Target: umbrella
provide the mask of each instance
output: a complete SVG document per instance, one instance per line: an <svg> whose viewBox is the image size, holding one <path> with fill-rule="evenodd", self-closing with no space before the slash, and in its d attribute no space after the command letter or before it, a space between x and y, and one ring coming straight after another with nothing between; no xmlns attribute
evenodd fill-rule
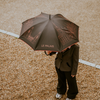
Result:
<svg viewBox="0 0 100 100"><path fill-rule="evenodd" d="M56 51L60 52L69 46L75 44L73 43L79 42L78 32L79 26L78 26L74 23L70 21L62 15L60 14L53 15L44 13L41 13L41 14L35 17L29 19L23 22L22 25L21 31L19 39L23 40L25 42L35 50L42 50L46 51L44 50Z"/></svg>

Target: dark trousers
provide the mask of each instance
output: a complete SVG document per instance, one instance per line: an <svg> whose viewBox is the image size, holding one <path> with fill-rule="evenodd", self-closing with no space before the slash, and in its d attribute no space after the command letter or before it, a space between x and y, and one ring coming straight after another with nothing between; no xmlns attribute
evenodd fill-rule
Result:
<svg viewBox="0 0 100 100"><path fill-rule="evenodd" d="M71 78L73 77L71 77L71 72L62 71L56 67L56 69L58 77L58 82L57 89L57 93L61 94L65 94L66 90L67 90L67 86L66 81L67 79L68 86L67 97L71 99L74 99L78 93L78 89L76 79L76 77Z"/></svg>

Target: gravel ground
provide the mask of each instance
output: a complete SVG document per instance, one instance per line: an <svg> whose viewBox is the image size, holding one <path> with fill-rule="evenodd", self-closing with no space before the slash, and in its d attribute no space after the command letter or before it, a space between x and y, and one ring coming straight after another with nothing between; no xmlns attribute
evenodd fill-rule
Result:
<svg viewBox="0 0 100 100"><path fill-rule="evenodd" d="M44 52L38 51L33 51L31 47L30 47L22 41L14 37L6 35L7 34L0 33L0 100L56 100L55 96L56 92L57 80L57 76L54 65L54 61L55 55L51 57L45 55ZM100 69L98 69L79 63L78 71L77 76L77 81L79 89L79 93L77 96L75 100L100 100ZM65 94L61 100L65 100L66 96Z"/></svg>
<svg viewBox="0 0 100 100"><path fill-rule="evenodd" d="M7 34L0 33L0 100L56 100L55 96L56 92L57 80L57 75L54 66L54 61L55 55L51 57L45 55L43 52L39 51L34 51L26 44L22 41L18 39L11 36L5 35ZM25 20L40 14L41 12L53 14L60 13L76 24L80 27L79 31L80 45L80 59L84 60L100 65L100 1L98 0L65 0L32 0L0 0L0 29L7 31L12 32L19 35L20 33L21 27L21 23ZM79 66L77 76L77 81L79 89L79 93L76 98L75 100L100 100L100 69L98 69L79 63ZM66 96L65 94L61 100L65 100Z"/></svg>

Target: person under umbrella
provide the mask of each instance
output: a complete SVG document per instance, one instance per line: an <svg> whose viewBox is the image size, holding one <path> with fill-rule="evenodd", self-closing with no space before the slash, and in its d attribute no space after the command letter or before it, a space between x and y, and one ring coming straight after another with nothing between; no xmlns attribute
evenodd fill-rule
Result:
<svg viewBox="0 0 100 100"><path fill-rule="evenodd" d="M66 100L70 100L75 98L78 93L78 90L76 78L77 71L79 58L79 45L77 43L73 44L72 46L70 46L66 49L65 49L61 52L55 52L49 51L45 51L46 54L51 56L56 53L57 55L55 59L55 68L58 76L58 80L57 91L56 98L60 99L66 92L67 91L67 96ZM66 81L67 79L68 86L68 90L67 90L67 86Z"/></svg>
<svg viewBox="0 0 100 100"><path fill-rule="evenodd" d="M69 20L62 15L60 14L53 15L44 13L41 13L41 14L35 17L29 19L23 22L22 25L21 31L19 39L23 40L26 43L31 47L32 47L32 49L36 51L38 50L47 51L47 54L51 55L55 53L54 51L58 52L57 56L55 60L56 72L57 70L58 77L58 81L57 92L56 98L61 98L62 96L66 91L66 87L67 87L66 83L66 79L67 79L69 87L67 94L68 97L66 100L68 100L68 98L70 98L69 100L74 98L75 98L76 94L77 96L78 90L76 81L76 77L75 76L77 71L79 55L79 45L74 44L78 42L79 42L79 36L78 34L79 26ZM67 48L68 47L70 48Z"/></svg>

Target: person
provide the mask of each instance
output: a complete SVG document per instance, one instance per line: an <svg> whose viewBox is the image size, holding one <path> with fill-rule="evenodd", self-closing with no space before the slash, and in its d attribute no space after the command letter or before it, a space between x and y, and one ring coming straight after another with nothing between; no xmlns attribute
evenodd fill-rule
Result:
<svg viewBox="0 0 100 100"><path fill-rule="evenodd" d="M55 59L55 68L57 73L58 79L57 91L56 98L60 99L66 92L67 90L67 96L66 100L71 100L75 98L78 93L78 88L76 78L77 71L78 67L79 55L79 45L75 43L74 45L70 46L66 49L61 52L55 52L49 51L45 51L45 55L46 54L51 56L56 53L57 55ZM68 91L67 89L67 85L68 83ZM66 81L67 79L67 82Z"/></svg>

